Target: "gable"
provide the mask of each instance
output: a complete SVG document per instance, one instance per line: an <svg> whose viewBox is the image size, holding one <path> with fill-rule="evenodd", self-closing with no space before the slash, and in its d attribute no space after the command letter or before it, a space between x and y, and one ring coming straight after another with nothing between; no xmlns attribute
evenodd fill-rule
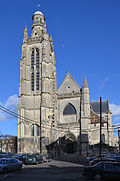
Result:
<svg viewBox="0 0 120 181"><path fill-rule="evenodd" d="M65 78L62 83L58 89L58 93L67 93L78 92L79 93L80 92L80 88L73 78L71 76L69 72L68 72Z"/></svg>

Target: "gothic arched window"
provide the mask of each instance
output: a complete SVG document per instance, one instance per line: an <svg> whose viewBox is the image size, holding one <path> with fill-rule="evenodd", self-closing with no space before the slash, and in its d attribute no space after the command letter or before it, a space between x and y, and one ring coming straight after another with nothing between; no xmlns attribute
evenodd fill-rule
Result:
<svg viewBox="0 0 120 181"><path fill-rule="evenodd" d="M105 143L105 134L102 134L101 137L102 143Z"/></svg>
<svg viewBox="0 0 120 181"><path fill-rule="evenodd" d="M32 125L31 128L31 136L34 136L34 125Z"/></svg>
<svg viewBox="0 0 120 181"><path fill-rule="evenodd" d="M74 106L73 105L69 103L65 108L63 112L63 115L76 115L76 110Z"/></svg>
<svg viewBox="0 0 120 181"><path fill-rule="evenodd" d="M39 49L36 49L36 90L39 90Z"/></svg>
<svg viewBox="0 0 120 181"><path fill-rule="evenodd" d="M41 135L39 134L40 132L40 128L37 124L36 126L36 135L37 133L36 137L37 136Z"/></svg>
<svg viewBox="0 0 120 181"><path fill-rule="evenodd" d="M39 70L39 51L40 50L36 49L36 70L38 68Z"/></svg>
<svg viewBox="0 0 120 181"><path fill-rule="evenodd" d="M31 57L31 90L34 91L34 50L32 50Z"/></svg>

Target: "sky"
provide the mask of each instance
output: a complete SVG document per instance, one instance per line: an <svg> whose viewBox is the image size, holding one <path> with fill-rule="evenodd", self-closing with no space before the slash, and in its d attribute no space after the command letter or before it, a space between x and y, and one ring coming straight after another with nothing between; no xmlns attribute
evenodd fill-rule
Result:
<svg viewBox="0 0 120 181"><path fill-rule="evenodd" d="M27 24L28 34L30 37L32 22L32 16L37 9L37 5L40 4L40 11L44 14L47 26L47 31L49 35L51 34L54 41L54 45L57 74L57 86L58 88L66 75L68 70L78 84L82 87L84 76L86 75L90 91L90 100L95 101L100 99L105 100L109 99L110 107L113 113L113 124L117 124L120 123L120 0L22 0L18 1L14 0L8 0L4 1L0 1L0 85L0 105L4 106L9 109L17 113L18 99L19 92L20 64L21 52L24 28ZM17 135L17 120L11 116L0 111L0 134L6 134Z"/></svg>

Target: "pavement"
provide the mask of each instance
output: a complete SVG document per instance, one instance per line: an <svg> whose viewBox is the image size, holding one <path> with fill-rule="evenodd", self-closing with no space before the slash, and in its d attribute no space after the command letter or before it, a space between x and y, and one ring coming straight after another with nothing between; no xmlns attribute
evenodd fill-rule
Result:
<svg viewBox="0 0 120 181"><path fill-rule="evenodd" d="M17 179L17 181L22 180L27 180L31 181L34 177L35 179L35 181L39 180L46 181L44 180L54 181L61 180L59 181L68 180L69 177L69 181L76 180L83 180L79 177L82 172L82 169L85 164L86 164L86 160L85 158L80 156L81 155L64 155L62 156L57 157L51 162L45 163L37 165L23 165L23 169L20 171L18 171L10 172L4 175L5 174L0 174L0 181L4 180L5 181L13 181Z"/></svg>
<svg viewBox="0 0 120 181"><path fill-rule="evenodd" d="M1 174L0 172L0 181L5 180L3 179L7 178L8 174Z"/></svg>

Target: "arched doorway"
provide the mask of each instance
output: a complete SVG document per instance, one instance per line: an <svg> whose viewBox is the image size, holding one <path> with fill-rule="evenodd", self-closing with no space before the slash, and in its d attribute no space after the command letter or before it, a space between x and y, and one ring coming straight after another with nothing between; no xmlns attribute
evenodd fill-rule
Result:
<svg viewBox="0 0 120 181"><path fill-rule="evenodd" d="M63 152L69 154L74 154L76 152L77 148L77 143L76 138L73 133L70 132L68 133L63 137L62 136L61 143L61 147Z"/></svg>

